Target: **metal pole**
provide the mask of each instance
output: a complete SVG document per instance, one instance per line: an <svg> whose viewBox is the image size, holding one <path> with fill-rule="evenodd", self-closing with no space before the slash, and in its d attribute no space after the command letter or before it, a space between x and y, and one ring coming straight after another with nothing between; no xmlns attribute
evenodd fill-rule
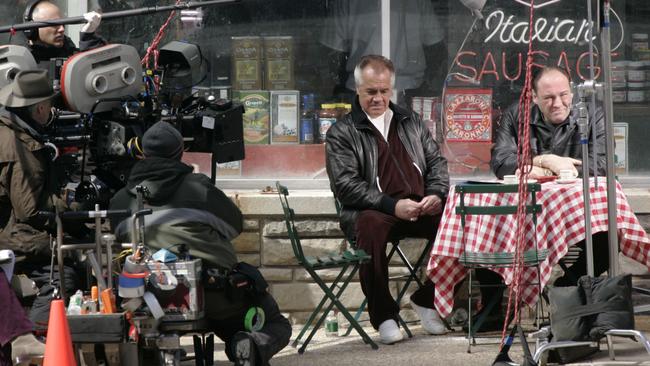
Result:
<svg viewBox="0 0 650 366"><path fill-rule="evenodd" d="M95 218L95 250L100 270L103 268L103 259L101 241L101 218L99 214ZM95 208L95 212L100 212L100 205L96 203ZM102 272L95 274L99 277L103 276Z"/></svg>
<svg viewBox="0 0 650 366"><path fill-rule="evenodd" d="M173 5L163 6L146 7L128 10L109 12L102 14L102 21L118 18L143 15L166 11L190 9L200 7L242 1L240 0L211 0L202 2L185 2ZM34 29L56 25L79 24L84 24L87 22L83 16L72 17L36 22L30 22L0 27L0 33L6 33L12 31L19 31L29 29Z"/></svg>
<svg viewBox="0 0 650 366"><path fill-rule="evenodd" d="M590 83L586 83L579 86L578 90L580 97L580 101L577 106L578 114L578 123L580 135L580 141L582 149L582 176L583 190L585 233L585 253L587 261L587 274L592 277L594 276L593 242L592 238L591 221L590 196L589 164L588 153L589 149L588 145L589 133L589 117L586 102L589 91L588 89L594 84L592 79Z"/></svg>
<svg viewBox="0 0 650 366"><path fill-rule="evenodd" d="M593 34L594 22L592 22L588 32L590 41L589 44L590 80L578 86L578 92L580 99L577 107L579 115L578 119L578 123L580 135L580 141L582 149L582 174L583 190L585 237L585 254L587 261L587 274L592 277L594 276L593 240L592 236L590 198L590 185L589 178L590 174L589 165L589 115L586 103L588 96L591 96L592 103L592 108L595 108L595 88L594 61L593 54L594 50L593 43ZM587 15L589 20L592 21L592 7L591 0L587 0ZM596 144L593 143L594 149Z"/></svg>
<svg viewBox="0 0 650 366"><path fill-rule="evenodd" d="M601 35L601 47L602 67L604 79L604 99L607 164L607 193L609 248L609 265L608 276L615 276L619 273L618 260L617 208L614 156L613 110L611 80L611 55L610 32L610 0L603 0L603 8L602 6L603 19Z"/></svg>
<svg viewBox="0 0 650 366"><path fill-rule="evenodd" d="M63 252L63 225L57 208L55 212L55 218L57 230L56 234L57 234L56 242L57 252L57 258L59 274L59 289L62 299L67 302L67 295L66 291L65 280Z"/></svg>

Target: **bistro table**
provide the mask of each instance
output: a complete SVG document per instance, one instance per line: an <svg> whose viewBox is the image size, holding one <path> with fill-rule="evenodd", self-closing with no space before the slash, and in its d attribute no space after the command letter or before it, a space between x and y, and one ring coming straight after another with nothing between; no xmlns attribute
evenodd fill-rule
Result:
<svg viewBox="0 0 650 366"><path fill-rule="evenodd" d="M567 253L569 246L576 244L585 238L583 187L580 178L568 184L552 182L542 184L542 191L538 193L537 199L543 210L537 217L537 224L534 230L530 214L527 218L526 231L527 248L532 248L536 240L538 249L548 249L548 256L540 265L542 287L548 282L553 267ZM448 316L453 309L454 299L454 286L466 276L468 270L457 261L463 252L463 230L460 218L454 211L459 201L459 195L452 186L449 194L435 241L431 251L427 272L436 287L435 306L442 316ZM516 239L516 215L485 216L469 215L466 218L465 238L468 251L515 251ZM650 241L630 207L620 185L616 181L617 203L617 226L620 251L626 256L650 268ZM592 233L607 231L607 203L606 178L598 178L598 187L594 183L594 179L590 178L590 203L592 218ZM466 194L466 205L516 205L518 199L517 193L502 193L498 194ZM538 294L538 285L524 286L521 299L531 306L535 304ZM532 283L537 281L537 267L525 268L523 283ZM502 276L507 284L512 283L513 273L512 268L494 268L493 270Z"/></svg>

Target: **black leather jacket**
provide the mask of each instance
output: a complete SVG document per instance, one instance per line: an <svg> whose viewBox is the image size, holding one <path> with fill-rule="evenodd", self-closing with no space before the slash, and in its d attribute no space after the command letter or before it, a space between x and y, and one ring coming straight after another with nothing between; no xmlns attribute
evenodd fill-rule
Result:
<svg viewBox="0 0 650 366"><path fill-rule="evenodd" d="M373 209L393 215L397 200L381 192L377 184L378 175L378 148L371 124L356 98L351 112L329 129L326 139L326 166L332 191L342 206L340 221L341 227L348 237L354 237L354 229L357 215L360 210ZM397 123L397 132L409 155L422 174L424 181L425 195L435 194L445 201L449 188L449 178L446 158L442 156L438 145L433 139L427 128L417 114L390 103L389 107L394 113L392 123Z"/></svg>
<svg viewBox="0 0 650 366"><path fill-rule="evenodd" d="M578 112L574 107L566 121L559 125L554 130L543 121L541 112L536 105L531 108L530 137L531 157L543 154L553 154L582 160L582 147L580 143L580 134L577 122ZM495 142L492 148L490 165L492 170L497 177L502 179L504 175L515 174L517 167L518 115L519 108L517 102L506 110L497 129ZM602 109L598 107L595 111L589 110L589 156L590 176L594 173L593 160L593 144L595 140L598 147L597 164L597 175L606 175L606 155L605 151L606 145L604 123L604 115ZM595 123L595 138L592 128ZM582 172L578 166L578 173Z"/></svg>

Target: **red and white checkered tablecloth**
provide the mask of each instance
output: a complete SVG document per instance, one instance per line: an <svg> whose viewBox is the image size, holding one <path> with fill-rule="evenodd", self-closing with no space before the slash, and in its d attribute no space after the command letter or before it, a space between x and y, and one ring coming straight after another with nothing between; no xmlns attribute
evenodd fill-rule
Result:
<svg viewBox="0 0 650 366"><path fill-rule="evenodd" d="M569 247L584 239L585 235L583 194L582 183L579 179L573 184L544 183L537 198L542 207L542 212L538 216L536 230L532 229L532 221L528 215L526 234L528 245L532 246L534 242L533 235L537 234L537 244L539 249L547 248L549 252L547 259L540 265L542 287L548 282L552 268L567 252ZM436 288L435 306L443 317L451 313L454 301L453 296L454 286L466 276L467 270L457 261L463 251L462 230L460 215L454 214L459 197L452 186L431 253L427 271ZM485 215L466 215L466 237L468 251L509 251L514 252L516 240L516 219L514 215L489 216ZM618 216L617 225L620 249L624 255L645 265L650 268L650 241L630 207L618 182L616 182ZM590 200L592 215L592 233L607 231L607 206L605 178L599 179L599 185L596 189L592 177L590 191ZM501 194L466 194L466 205L516 205L517 193L503 193ZM534 305L538 296L537 284L524 287L522 298L528 305ZM534 283L537 279L536 267L525 269L522 283ZM500 274L509 285L512 281L513 273L511 268L501 268L493 270Z"/></svg>

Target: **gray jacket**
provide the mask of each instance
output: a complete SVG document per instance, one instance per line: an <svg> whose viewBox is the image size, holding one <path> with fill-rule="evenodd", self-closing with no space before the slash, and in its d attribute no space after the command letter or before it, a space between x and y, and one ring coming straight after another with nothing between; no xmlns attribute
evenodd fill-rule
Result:
<svg viewBox="0 0 650 366"><path fill-rule="evenodd" d="M361 108L357 98L350 113L329 129L326 139L326 166L332 191L342 206L340 221L341 227L349 238L354 237L355 222L359 211L370 209L378 210L393 215L397 200L383 193L377 184L378 174L378 147L371 123ZM421 173L424 181L425 195L435 194L445 200L449 190L449 179L447 162L426 126L417 114L390 103L389 107L394 113L392 123L396 123L398 136Z"/></svg>
<svg viewBox="0 0 650 366"><path fill-rule="evenodd" d="M559 125L554 130L543 121L541 112L536 105L531 108L530 129L530 144L532 157L543 154L552 154L582 160L582 147L580 143L580 133L577 123L577 110L572 110L566 121ZM506 110L497 129L495 142L492 148L490 165L493 172L500 180L505 175L514 174L517 168L518 115L519 109L517 102ZM593 111L589 110L589 157L590 175L594 175L593 158L593 146L594 140L598 146L597 164L596 173L600 175L606 175L606 165L604 117L601 107ZM595 123L595 136L592 132L592 127Z"/></svg>
<svg viewBox="0 0 650 366"><path fill-rule="evenodd" d="M191 255L203 259L205 269L211 267L229 270L238 261L231 240L241 233L243 224L242 214L236 205L203 174L194 174L191 167L177 160L151 157L135 164L125 187L115 194L110 203L110 209L137 209L136 186L141 185L147 187L149 192L145 198L145 208L153 209L153 214L145 217L145 244L156 249L167 248L177 244L186 244ZM128 241L131 233L128 220L123 220L115 229L116 236L122 241Z"/></svg>

